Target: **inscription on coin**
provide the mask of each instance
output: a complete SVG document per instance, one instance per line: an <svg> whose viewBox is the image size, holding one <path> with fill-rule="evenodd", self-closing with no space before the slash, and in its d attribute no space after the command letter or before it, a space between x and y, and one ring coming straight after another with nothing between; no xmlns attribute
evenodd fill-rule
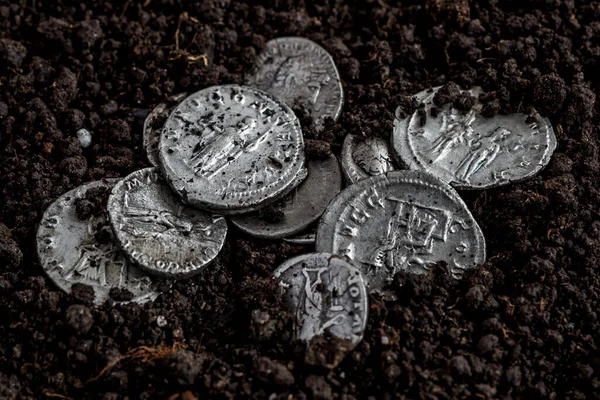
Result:
<svg viewBox="0 0 600 400"><path fill-rule="evenodd" d="M257 58L255 67L246 79L246 84L253 86L270 93L291 106L298 102L302 103L312 114L317 127L322 127L326 117L331 117L334 121L339 117L343 104L343 90L338 71L332 58L322 47L307 39L296 37L283 37L268 41L265 49Z"/></svg>
<svg viewBox="0 0 600 400"><path fill-rule="evenodd" d="M49 206L42 217L37 234L37 251L40 262L45 272L56 285L66 292L70 292L73 284L82 283L93 287L95 292L95 303L100 304L109 298L109 293L112 288L126 289L133 294L132 301L140 303L155 299L158 295L158 282L127 262L125 257L113 240L109 222L105 216L91 217L86 220L80 220L75 213L75 203L77 199L84 198L86 192L90 189L101 187L112 188L117 179L88 183L66 193Z"/></svg>
<svg viewBox="0 0 600 400"><path fill-rule="evenodd" d="M283 238L301 231L317 221L331 200L342 189L342 178L339 164L335 155L331 155L327 158L322 160L316 159L307 161L308 175L303 182L275 205L282 212L282 217L274 220L261 215L262 210L254 213L232 216L231 221L237 228L250 235L261 238L270 239Z"/></svg>
<svg viewBox="0 0 600 400"><path fill-rule="evenodd" d="M395 171L366 179L345 189L329 205L318 226L316 250L344 255L359 265L370 291L379 291L400 271L411 273L426 273L437 261L445 261L452 276L458 279L467 270L485 261L485 242L482 232L461 198L451 187L432 175L416 171Z"/></svg>
<svg viewBox="0 0 600 400"><path fill-rule="evenodd" d="M432 92L421 92L417 97L425 103L426 120L424 126L417 112L402 120L397 114L394 124L393 148L400 159L412 169L425 171L433 174L456 187L467 189L484 189L526 179L535 175L548 163L556 146L556 140L551 123L546 119L538 116L532 119L526 114L499 115L493 118L485 118L479 114L482 106L479 102L469 111L464 113L454 108L449 104L438 109L435 117L432 116L433 98L439 88L435 88ZM474 88L469 92L476 97L481 93L481 88Z"/></svg>
<svg viewBox="0 0 600 400"><path fill-rule="evenodd" d="M367 320L368 302L366 290L361 273L346 260L340 257L325 253L313 253L299 256L286 261L274 272L286 294L291 308L295 313L295 335L298 340L310 341L314 336L322 335L326 332L336 337L349 340L356 346L362 339Z"/></svg>
<svg viewBox="0 0 600 400"><path fill-rule="evenodd" d="M291 109L270 95L255 89L234 85L225 85L204 89L185 99L168 118L162 133L159 153L165 178L184 201L197 207L226 213L249 212L281 198L302 181L306 176L304 165L304 145L299 123Z"/></svg>
<svg viewBox="0 0 600 400"><path fill-rule="evenodd" d="M360 138L354 135L347 135L344 141L342 149L341 158L342 169L346 180L350 185L368 177L383 174L396 169L390 152L388 143L380 138Z"/></svg>
<svg viewBox="0 0 600 400"><path fill-rule="evenodd" d="M168 186L153 167L134 172L113 187L108 203L109 216L117 240L130 260L146 271L155 275L177 279L189 277L201 271L214 260L224 245L227 229L227 225L223 217L210 214L185 205L173 195Z"/></svg>

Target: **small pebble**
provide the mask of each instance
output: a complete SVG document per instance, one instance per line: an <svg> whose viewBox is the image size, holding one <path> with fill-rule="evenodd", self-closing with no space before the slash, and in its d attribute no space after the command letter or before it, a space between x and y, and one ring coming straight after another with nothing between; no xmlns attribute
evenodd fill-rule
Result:
<svg viewBox="0 0 600 400"><path fill-rule="evenodd" d="M158 326L159 327L161 328L167 325L167 322L165 317L161 315L162 316L158 316L156 322Z"/></svg>
<svg viewBox="0 0 600 400"><path fill-rule="evenodd" d="M80 143L83 148L86 148L90 146L92 142L92 135L87 129L83 128L77 131L77 136Z"/></svg>

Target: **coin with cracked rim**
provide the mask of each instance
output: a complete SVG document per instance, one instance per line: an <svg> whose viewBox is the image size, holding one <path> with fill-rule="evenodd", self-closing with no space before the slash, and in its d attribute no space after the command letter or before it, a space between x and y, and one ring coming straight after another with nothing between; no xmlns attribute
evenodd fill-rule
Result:
<svg viewBox="0 0 600 400"><path fill-rule="evenodd" d="M344 96L340 76L334 61L330 54L319 45L307 39L299 37L281 37L269 41L263 51L258 56L254 68L246 78L246 84L253 86L270 93L291 106L295 106L296 101L302 103L311 114L317 128L322 128L327 117L331 117L335 121L339 118L344 102Z"/></svg>
<svg viewBox="0 0 600 400"><path fill-rule="evenodd" d="M230 214L256 210L285 196L306 177L307 172L304 166L304 144L299 122L290 108L272 96L257 89L235 85L222 85L204 89L186 98L172 113L167 120L161 135L159 154L163 175L168 183L182 198L185 202L199 208Z"/></svg>
<svg viewBox="0 0 600 400"><path fill-rule="evenodd" d="M128 258L142 269L154 275L176 279L188 278L202 271L217 257L224 244L227 231L227 225L224 218L183 204L172 192L155 168L147 168L135 172L122 179L112 190L107 207L116 240Z"/></svg>
<svg viewBox="0 0 600 400"><path fill-rule="evenodd" d="M387 174L368 178L346 188L332 201L321 218L317 232L316 251L343 255L354 261L361 271L370 291L380 292L397 272L425 273L438 261L446 261L450 274L455 278L461 278L464 272L484 262L486 258L486 247L483 233L463 201L453 188L433 175L418 171L394 171Z"/></svg>
<svg viewBox="0 0 600 400"><path fill-rule="evenodd" d="M344 176L348 184L352 184L369 177L384 174L390 171L396 170L395 162L390 151L388 142L381 138L372 137L362 138L348 133L343 143L341 154L341 165Z"/></svg>
<svg viewBox="0 0 600 400"><path fill-rule="evenodd" d="M294 313L294 328L295 338L308 342L315 337L328 333L338 338L349 340L354 346L361 342L366 325L368 313L368 297L362 275L349 261L338 256L326 253L312 253L298 256L286 261L277 268L274 273L285 293L290 307Z"/></svg>
<svg viewBox="0 0 600 400"><path fill-rule="evenodd" d="M159 294L158 287L167 284L152 277L129 263L112 236L110 224L106 216L91 217L86 220L80 220L76 213L75 203L77 199L82 199L89 189L104 187L109 191L120 179L109 179L87 183L64 194L48 207L41 219L36 238L37 253L41 266L52 281L62 290L70 294L72 284L81 283L94 287L94 302L99 305L109 298L110 289L125 289L133 294L131 301L142 303L156 299Z"/></svg>
<svg viewBox="0 0 600 400"><path fill-rule="evenodd" d="M329 202L342 190L342 176L337 158L332 154L324 159L313 159L307 161L308 177L280 201L274 204L282 212L282 218L271 220L260 215L262 210L252 213L232 216L230 221L235 227L252 236L265 239L275 239L284 238L302 231L319 219Z"/></svg>
<svg viewBox="0 0 600 400"><path fill-rule="evenodd" d="M456 109L450 104L437 108L432 101L439 88L421 92L415 96L425 105L426 119L423 125L418 111L406 118L400 117L401 108L397 109L394 124L394 130L392 143L395 155L411 169L432 173L458 189L485 189L525 180L535 175L548 164L557 144L553 128L549 120L538 115L533 116L517 113L486 118L480 115L482 105L478 100L470 111L462 112ZM476 87L466 92L477 98L481 92L481 88Z"/></svg>

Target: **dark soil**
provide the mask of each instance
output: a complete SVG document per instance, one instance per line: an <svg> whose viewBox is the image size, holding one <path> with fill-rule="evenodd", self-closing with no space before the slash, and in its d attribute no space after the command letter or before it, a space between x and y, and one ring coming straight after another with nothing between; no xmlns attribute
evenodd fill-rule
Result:
<svg viewBox="0 0 600 400"><path fill-rule="evenodd" d="M72 1L0 0L0 325L0 398L5 399L193 399L200 398L309 399L600 398L600 319L600 209L598 109L594 96L600 88L600 1L561 0L409 0L398 2L379 0L285 0L245 1L221 0ZM269 273L286 258L306 250L281 243L268 243L237 237L233 229L219 262L203 275L178 283L153 304L92 306L89 287L79 286L68 296L52 285L35 259L34 236L41 214L56 197L86 181L122 176L147 165L141 142L142 123L150 109L173 93L190 92L218 83L239 83L268 39L286 35L305 36L323 45L333 56L341 72L347 99L341 119L321 132L306 124L306 138L328 142L336 155L345 134L389 136L395 108L400 104L407 113L419 107L407 96L432 86L451 82L464 88L479 84L486 90L485 115L535 109L552 120L560 143L548 168L534 179L498 189L461 193L487 236L489 262L457 284L440 269L427 276L397 275L394 286L399 301L385 301L373 295L365 341L344 358L346 344L323 339L307 347L291 341L291 322ZM93 134L93 145L82 150L75 133L83 126ZM472 100L449 87L445 94L459 107L468 107ZM81 213L95 212L96 203L80 204ZM315 154L330 151L322 142L313 142Z"/></svg>

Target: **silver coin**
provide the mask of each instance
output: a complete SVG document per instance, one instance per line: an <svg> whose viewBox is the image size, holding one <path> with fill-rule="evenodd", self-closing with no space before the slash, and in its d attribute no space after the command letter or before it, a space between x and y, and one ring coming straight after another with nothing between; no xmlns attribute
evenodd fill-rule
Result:
<svg viewBox="0 0 600 400"><path fill-rule="evenodd" d="M352 184L369 177L387 173L397 169L394 164L387 141L380 138L360 138L355 135L348 134L345 139L342 147L341 158L342 171L348 184Z"/></svg>
<svg viewBox="0 0 600 400"><path fill-rule="evenodd" d="M48 207L41 219L36 240L38 257L45 272L59 288L69 293L73 284L81 283L94 287L95 303L100 304L109 298L109 293L112 288L126 289L134 295L132 301L141 303L155 299L160 294L157 290L159 282L128 263L118 246L113 240L110 225L106 217L92 217L87 220L81 220L76 216L75 205L76 200L83 198L88 190L100 187L112 188L119 179L110 179L85 184L64 194Z"/></svg>
<svg viewBox="0 0 600 400"><path fill-rule="evenodd" d="M200 272L213 261L223 247L227 231L227 225L223 217L207 213L185 205L176 197L154 168L146 168L130 174L114 186L107 205L109 216L117 241L129 259L142 269L154 275L176 279L187 278Z"/></svg>
<svg viewBox="0 0 600 400"><path fill-rule="evenodd" d="M224 85L204 89L185 99L173 112L166 121L161 137L159 152L163 174L169 184L187 203L200 208L227 213L251 212L283 197L306 177L304 165L304 144L299 122L290 108L270 95L256 89L234 85Z"/></svg>
<svg viewBox="0 0 600 400"><path fill-rule="evenodd" d="M368 306L368 299L363 279L359 270L346 260L340 257L325 253L313 253L298 256L283 263L273 274L280 280L280 284L285 291L290 307L295 314L294 329L296 339L309 341L314 337L328 333L336 337L349 340L356 346L362 339L367 320Z"/></svg>
<svg viewBox="0 0 600 400"><path fill-rule="evenodd" d="M265 219L260 212L233 216L230 221L240 230L252 236L267 239L274 239L283 238L300 232L318 220L329 203L342 189L342 178L339 164L335 155L331 155L324 160L311 160L307 161L308 175L303 182L289 193L286 197L276 204L283 214L281 219L274 220Z"/></svg>
<svg viewBox="0 0 600 400"><path fill-rule="evenodd" d="M411 169L429 172L458 188L467 189L483 189L504 185L529 178L535 175L548 163L557 144L552 126L548 119L539 117L531 120L527 114L518 113L487 118L480 115L482 104L477 101L475 106L467 113L463 113L448 104L438 109L436 118L432 116L433 98L439 87L431 91L418 93L417 98L425 103L426 122L422 126L418 112L407 118L402 119L397 113L394 123L393 146L396 155ZM480 87L468 91L477 98L481 92Z"/></svg>
<svg viewBox="0 0 600 400"><path fill-rule="evenodd" d="M155 107L151 113L145 119L143 130L143 145L147 155L150 164L156 167L159 166L159 161L158 148L160 139L160 135L165 121L172 111L178 104L182 100L187 96L187 93L181 93L176 95L169 97L165 103L161 103Z"/></svg>
<svg viewBox="0 0 600 400"><path fill-rule="evenodd" d="M467 270L485 261L486 255L485 239L478 225L462 200L450 186L432 175L416 171L394 171L387 174L368 178L346 188L330 203L319 224L317 235L316 251L343 255L354 261L360 268L370 291L379 291L392 280L396 272L425 273L438 261L445 261L452 276L458 279Z"/></svg>
<svg viewBox="0 0 600 400"><path fill-rule="evenodd" d="M257 58L255 67L246 79L246 84L253 86L270 93L292 107L297 102L304 104L311 113L317 127L322 128L326 117L331 117L334 121L338 119L343 106L344 96L339 73L331 55L319 45L307 39L298 37L282 37L268 41L265 49Z"/></svg>
<svg viewBox="0 0 600 400"><path fill-rule="evenodd" d="M316 226L315 226L303 232L284 238L283 239L285 242L296 245L309 246L314 246L316 241Z"/></svg>

